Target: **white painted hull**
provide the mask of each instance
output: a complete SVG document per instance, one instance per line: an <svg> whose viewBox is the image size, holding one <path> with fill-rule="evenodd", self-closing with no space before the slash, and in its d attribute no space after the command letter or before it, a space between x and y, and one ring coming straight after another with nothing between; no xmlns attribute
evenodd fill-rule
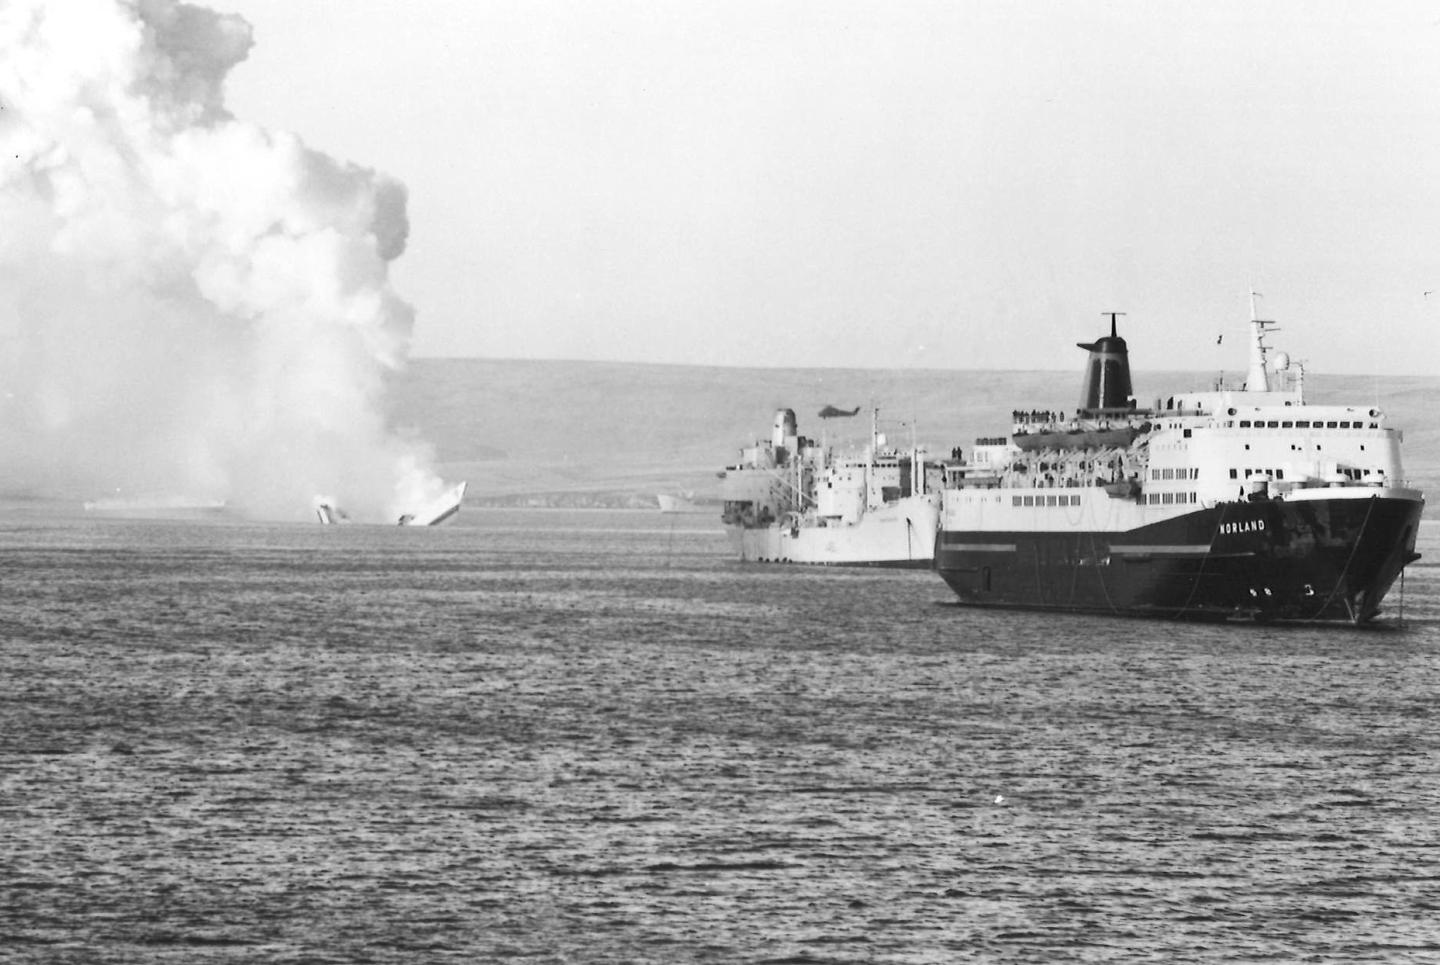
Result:
<svg viewBox="0 0 1440 965"><path fill-rule="evenodd" d="M868 512L855 523L822 525L811 517L787 524L776 523L766 527L727 527L732 543L741 560L760 562L784 562L816 565L928 567L932 564L940 514L940 499L938 493L904 498Z"/></svg>

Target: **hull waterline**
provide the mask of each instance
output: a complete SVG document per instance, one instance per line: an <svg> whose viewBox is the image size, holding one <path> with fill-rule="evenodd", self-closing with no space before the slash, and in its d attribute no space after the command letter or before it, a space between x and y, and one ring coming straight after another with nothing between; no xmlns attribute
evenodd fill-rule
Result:
<svg viewBox="0 0 1440 965"><path fill-rule="evenodd" d="M1195 620L1242 620L1361 624L1375 619L1385 596L1405 566L1417 558L1414 549L1423 502L1413 490L1361 498L1223 503L1124 532L942 532L936 553L936 570L963 604Z"/></svg>

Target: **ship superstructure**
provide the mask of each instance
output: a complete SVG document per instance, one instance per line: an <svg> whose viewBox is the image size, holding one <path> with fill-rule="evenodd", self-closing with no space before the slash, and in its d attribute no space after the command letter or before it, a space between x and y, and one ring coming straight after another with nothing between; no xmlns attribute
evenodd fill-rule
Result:
<svg viewBox="0 0 1440 965"><path fill-rule="evenodd" d="M1405 483L1401 458L1402 434L1372 405L1310 405L1305 398L1304 369L1265 344L1273 323L1252 317L1249 372L1243 386L1176 393L1141 409L1131 387L1127 347L1111 314L1111 334L1079 346L1089 352L1081 399L1074 413L1016 410L1009 436L978 440L967 461L947 468L936 569L964 603L1189 618L1367 622L1378 614L1381 601L1413 553L1424 497Z"/></svg>
<svg viewBox="0 0 1440 965"><path fill-rule="evenodd" d="M926 567L932 564L940 504L938 464L927 467L924 451L914 444L907 451L891 447L877 429L877 415L873 411L870 444L861 452L845 456L800 435L793 409L777 410L770 440L741 449L739 461L722 472L723 521L741 560L859 566L864 565Z"/></svg>

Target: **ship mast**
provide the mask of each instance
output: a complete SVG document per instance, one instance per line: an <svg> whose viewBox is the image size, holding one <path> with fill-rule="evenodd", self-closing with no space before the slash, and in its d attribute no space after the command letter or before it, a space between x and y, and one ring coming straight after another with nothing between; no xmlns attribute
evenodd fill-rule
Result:
<svg viewBox="0 0 1440 965"><path fill-rule="evenodd" d="M911 470L911 496L922 495L925 490L924 463L918 443L918 432L917 421L912 419L910 428L912 437Z"/></svg>
<svg viewBox="0 0 1440 965"><path fill-rule="evenodd" d="M1250 292L1251 324L1251 338L1248 369L1244 390L1251 392L1270 392L1270 386L1266 362L1268 349L1264 342L1268 329L1275 330L1276 322L1257 318L1255 299L1263 296L1252 289Z"/></svg>
<svg viewBox="0 0 1440 965"><path fill-rule="evenodd" d="M875 475L875 462L878 445L878 407L872 406L872 430L865 476L865 507L867 511L878 506L873 497L873 487Z"/></svg>

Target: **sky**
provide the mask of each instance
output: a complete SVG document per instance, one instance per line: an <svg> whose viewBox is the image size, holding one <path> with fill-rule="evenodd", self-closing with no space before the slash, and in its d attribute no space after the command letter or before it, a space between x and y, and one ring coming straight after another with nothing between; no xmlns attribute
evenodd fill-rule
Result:
<svg viewBox="0 0 1440 965"><path fill-rule="evenodd" d="M1102 313L1118 310L1136 367L1242 371L1250 290L1260 291L1259 315L1281 322L1273 342L1314 372L1440 375L1440 3L998 2L488 0L203 0L252 23L255 46L226 82L227 105L237 118L296 133L309 146L396 178L408 187L409 243L390 271L396 291L415 307L414 356L583 359L718 365L1077 370L1077 343L1106 332Z"/></svg>

